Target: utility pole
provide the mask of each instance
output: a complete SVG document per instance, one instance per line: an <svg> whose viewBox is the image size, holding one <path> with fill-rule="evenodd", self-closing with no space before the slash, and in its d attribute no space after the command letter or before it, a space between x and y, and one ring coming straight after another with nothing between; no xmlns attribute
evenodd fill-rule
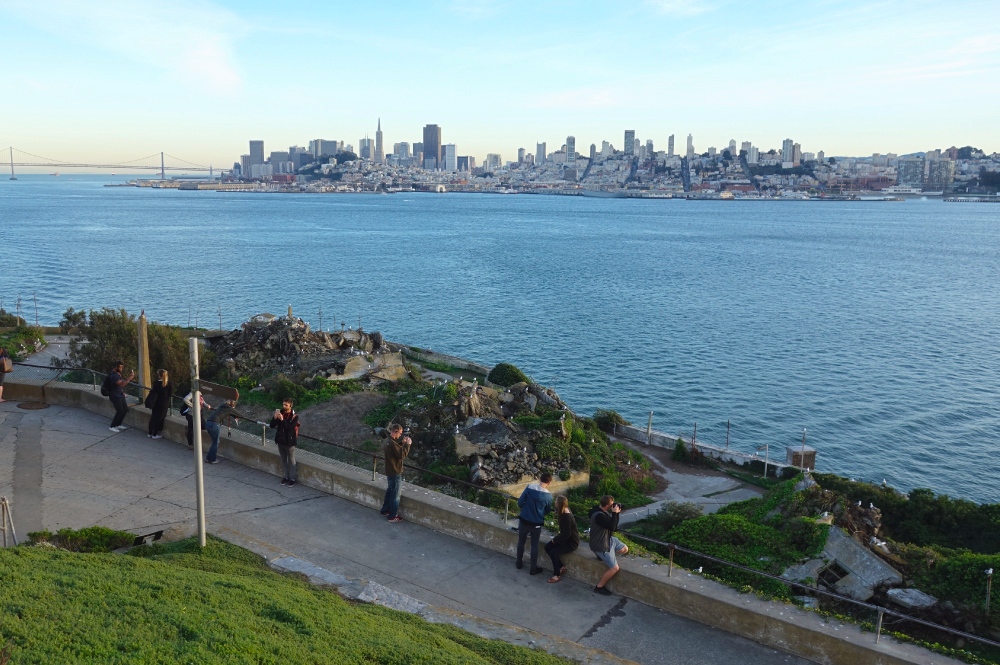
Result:
<svg viewBox="0 0 1000 665"><path fill-rule="evenodd" d="M161 151L161 180L165 179L165 175L164 156L164 152Z"/></svg>
<svg viewBox="0 0 1000 665"><path fill-rule="evenodd" d="M191 389L193 409L193 434L196 488L197 518L199 545L203 549L206 545L206 536L203 461L202 455L201 412L201 399L198 348L198 339L192 336L189 340L190 367L191 375Z"/></svg>

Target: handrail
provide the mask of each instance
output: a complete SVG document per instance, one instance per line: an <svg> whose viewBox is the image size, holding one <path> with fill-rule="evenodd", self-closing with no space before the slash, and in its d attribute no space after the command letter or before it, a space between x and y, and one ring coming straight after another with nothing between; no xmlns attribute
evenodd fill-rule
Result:
<svg viewBox="0 0 1000 665"><path fill-rule="evenodd" d="M934 629L938 629L957 636L994 647L1000 647L1000 643L983 637L904 614L891 609L857 600L822 588L810 586L678 545L619 528L618 532L632 539L644 541L670 550L669 577L672 573L673 565L673 553L677 551L725 566L781 583L791 588L818 594L879 613L879 618L876 630L876 641L880 638L882 624L881 617L886 614ZM507 500L512 498L510 494L434 472L412 464L404 462L403 467L412 471L429 475ZM373 480L380 453L362 450L309 435L298 435L302 439L306 439L373 459ZM15 362L14 365L53 370L84 371L100 374L104 373L87 368L54 367ZM588 519L574 515L574 519L579 523L591 524ZM135 385L141 388L150 389L133 382L129 385ZM254 421L259 425L268 425L260 421ZM171 399L182 399L174 395Z"/></svg>

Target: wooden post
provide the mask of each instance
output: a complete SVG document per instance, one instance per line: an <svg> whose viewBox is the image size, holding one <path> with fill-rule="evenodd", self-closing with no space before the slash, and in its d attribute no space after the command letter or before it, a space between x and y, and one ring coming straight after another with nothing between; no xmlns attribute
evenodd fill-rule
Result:
<svg viewBox="0 0 1000 665"><path fill-rule="evenodd" d="M149 352L147 321L144 311L142 309L138 322L138 364L137 373L139 383L141 387L139 395L141 403L148 394L148 387L152 386Z"/></svg>

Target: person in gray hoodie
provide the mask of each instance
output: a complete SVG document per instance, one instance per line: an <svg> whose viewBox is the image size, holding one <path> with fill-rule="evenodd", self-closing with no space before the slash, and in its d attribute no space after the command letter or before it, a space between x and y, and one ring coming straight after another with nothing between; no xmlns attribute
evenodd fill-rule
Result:
<svg viewBox="0 0 1000 665"><path fill-rule="evenodd" d="M608 567L595 587L593 592L604 595L611 595L606 585L620 569L615 556L628 553L628 547L613 535L618 526L621 509L621 505L615 502L614 497L606 495L601 497L599 504L590 511L591 526L590 531L590 548L597 558Z"/></svg>
<svg viewBox="0 0 1000 665"><path fill-rule="evenodd" d="M540 573L544 570L537 566L539 538L546 514L552 511L553 497L547 489L552 480L552 475L546 472L541 474L538 482L530 484L522 493L518 500L518 505L520 509L516 558L516 567L520 570L523 566L523 558L526 540L530 537L531 541L530 550L530 574L535 575Z"/></svg>

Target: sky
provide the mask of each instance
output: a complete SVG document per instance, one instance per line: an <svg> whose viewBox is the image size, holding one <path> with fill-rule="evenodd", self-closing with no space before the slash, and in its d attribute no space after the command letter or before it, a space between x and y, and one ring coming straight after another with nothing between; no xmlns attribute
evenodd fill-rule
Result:
<svg viewBox="0 0 1000 665"><path fill-rule="evenodd" d="M620 149L626 128L663 150L671 133L681 151L690 132L697 152L747 140L765 150L791 137L806 151L824 150L827 155L901 154L965 144L1000 152L1000 3L995 0L938 1L772 0L642 0L353 2L151 1L0 0L0 146L66 161L123 162L162 151L193 163L228 168L248 149L248 139L264 139L266 153L321 137L355 145L381 121L387 153L395 141L420 142L423 124L440 124L444 141L481 160L491 151L513 160L520 146L534 153L536 142L546 141L550 152L574 134L578 152L607 140Z"/></svg>

